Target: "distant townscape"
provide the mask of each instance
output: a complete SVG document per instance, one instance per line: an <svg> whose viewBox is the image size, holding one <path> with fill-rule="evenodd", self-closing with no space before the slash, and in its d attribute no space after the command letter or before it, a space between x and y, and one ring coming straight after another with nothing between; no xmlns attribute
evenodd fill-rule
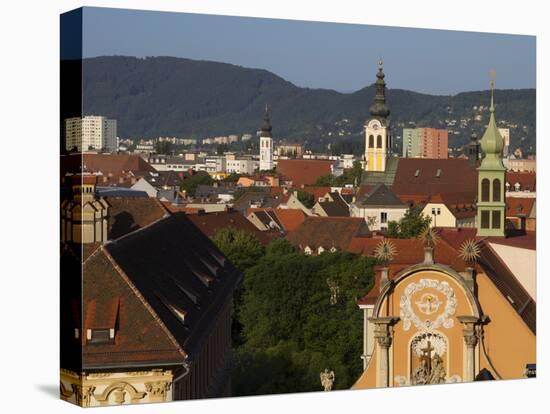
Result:
<svg viewBox="0 0 550 414"><path fill-rule="evenodd" d="M536 152L534 122L530 123L530 110L513 111L512 106L530 100L535 91L498 91L493 80L489 92L452 97L461 107L441 104L450 99L388 90L382 60L373 75L374 84L355 96L353 122L342 107L327 116L335 121L319 125L317 139L293 120L301 117L310 122L306 112L277 106L284 105L284 98L265 99L254 114L254 128L250 130L248 115L230 117L213 109L211 114L193 113L190 104L184 103L185 123L194 131L173 136L149 135L162 129L160 117L147 129L151 120L147 114L136 118L137 128L129 125L140 105L130 106L128 95L138 102L154 98L137 83L117 94L120 104L133 107L120 119L113 116L117 104L100 109L110 92L108 82L119 82L116 74L122 65L131 74L144 65L156 66L156 59L92 58L84 89L85 115L62 120L63 153L61 155L62 352L77 344L83 353L75 356L71 352L62 353L61 397L84 407L216 397L498 380L536 376ZM242 81L242 93L247 94L248 76L258 76L268 90L282 88L298 102L303 91L265 71L247 70L219 63L230 72L220 74ZM412 97L407 105L437 108L437 116L413 119L418 108L403 113L392 101ZM210 71L213 64L164 57L163 63ZM328 102L334 91L309 91L308 103L317 98L325 113L334 109ZM115 63L112 80L101 77L107 63ZM234 133L215 128L226 119ZM73 274L82 272L82 290ZM338 141L357 134L357 141ZM369 113L358 125L358 113ZM186 97L171 98L174 106ZM74 307L81 300L81 314Z"/></svg>
<svg viewBox="0 0 550 414"><path fill-rule="evenodd" d="M336 155L351 153L359 157L363 152L363 124L368 115L368 107L363 103L372 101L375 94L374 84L352 93L341 93L332 90L301 88L266 70L252 69L223 63L168 57L151 57L142 59L122 56L104 56L83 60L83 85L82 106L84 114L101 114L118 121L118 134L130 146L152 141L161 137L174 137L178 140L173 144L181 149L200 149L204 146L228 145L230 150L257 150L250 141L245 145L229 137L254 135L258 127L258 115L269 102L271 116L276 124L275 143L301 143L305 150ZM488 103L489 91L467 91L451 96L430 95L399 89L387 89L387 95L392 104L392 116L389 120L394 133L393 152L403 154L403 129L422 127L447 130L450 155L459 156L464 145L468 143L473 133L480 137L489 118ZM535 109L536 94L534 89L499 90L499 127L509 129L512 139L510 148L512 153L518 148L524 156L535 155L536 118ZM370 83L366 75L366 84Z"/></svg>

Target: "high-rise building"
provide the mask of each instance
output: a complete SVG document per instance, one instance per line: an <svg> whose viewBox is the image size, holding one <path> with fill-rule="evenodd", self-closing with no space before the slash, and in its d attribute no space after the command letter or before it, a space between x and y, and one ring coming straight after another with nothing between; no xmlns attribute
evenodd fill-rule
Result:
<svg viewBox="0 0 550 414"><path fill-rule="evenodd" d="M416 128L403 128L403 141L402 156L406 158L420 158L422 153L420 134L419 133L420 129Z"/></svg>
<svg viewBox="0 0 550 414"><path fill-rule="evenodd" d="M403 157L418 158L444 159L448 158L448 132L446 129L426 128L403 128Z"/></svg>
<svg viewBox="0 0 550 414"><path fill-rule="evenodd" d="M503 158L507 158L509 154L510 138L510 129L508 128L498 128L499 132L502 137L504 142L503 153Z"/></svg>
<svg viewBox="0 0 550 414"><path fill-rule="evenodd" d="M382 61L379 60L377 78L375 85L376 89L375 102L369 109L372 118L367 121L365 127L365 171L385 171L387 159L391 153L392 139L388 119L390 111L386 105L385 96L385 88L386 84L384 80L385 75L383 72Z"/></svg>
<svg viewBox="0 0 550 414"><path fill-rule="evenodd" d="M505 203L505 193L504 188L506 180L506 169L503 164L502 155L504 141L500 133L495 120L494 93L494 84L491 84L491 90L490 119L486 130L481 140L481 146L484 156L478 169L477 233L478 236L505 236L504 228L506 204Z"/></svg>
<svg viewBox="0 0 550 414"><path fill-rule="evenodd" d="M70 151L76 148L78 152L88 151L92 150L96 151L105 150L103 151L113 152L117 150L117 121L101 116L85 116L82 118L78 117L65 119L65 146L66 150Z"/></svg>
<svg viewBox="0 0 550 414"><path fill-rule="evenodd" d="M273 169L273 141L271 133L272 129L269 116L268 108L266 104L263 122L261 129L260 136L260 163L259 167L260 171L265 171Z"/></svg>

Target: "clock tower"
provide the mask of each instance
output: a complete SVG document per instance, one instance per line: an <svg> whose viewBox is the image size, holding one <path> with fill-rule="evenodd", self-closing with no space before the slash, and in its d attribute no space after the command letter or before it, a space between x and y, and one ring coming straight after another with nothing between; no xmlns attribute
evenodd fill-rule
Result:
<svg viewBox="0 0 550 414"><path fill-rule="evenodd" d="M375 83L376 90L375 103L368 109L372 117L365 123L365 171L385 172L387 159L391 155L392 142L392 138L388 120L390 111L386 105L385 88L386 84L384 80L385 76L383 72L382 61L378 61L378 72L376 75L377 79Z"/></svg>
<svg viewBox="0 0 550 414"><path fill-rule="evenodd" d="M260 140L260 159L259 170L262 171L272 170L274 166L273 163L273 149L272 128L269 116L268 107L266 103L264 116L263 123L261 127Z"/></svg>

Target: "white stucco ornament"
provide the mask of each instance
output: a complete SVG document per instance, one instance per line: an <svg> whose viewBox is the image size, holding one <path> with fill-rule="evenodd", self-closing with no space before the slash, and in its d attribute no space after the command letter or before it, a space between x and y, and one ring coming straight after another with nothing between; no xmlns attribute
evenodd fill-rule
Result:
<svg viewBox="0 0 550 414"><path fill-rule="evenodd" d="M443 327L448 329L454 327L454 322L451 316L456 312L457 301L454 290L449 285L446 281L442 281L431 279L422 279L418 282L411 282L405 289L400 301L400 317L403 322L403 328L405 331L409 330L412 324L420 331L431 331ZM415 312L412 305L412 296L425 289L434 289L445 296L445 301L443 302L435 295L427 292L418 299L415 303L421 312L427 315L435 314L444 302L444 310L433 319L421 319Z"/></svg>
<svg viewBox="0 0 550 414"><path fill-rule="evenodd" d="M440 335L436 333L424 333L417 336L412 340L411 347L414 353L418 357L422 357L424 349L431 347L434 352L441 356L445 355L447 351L447 341Z"/></svg>

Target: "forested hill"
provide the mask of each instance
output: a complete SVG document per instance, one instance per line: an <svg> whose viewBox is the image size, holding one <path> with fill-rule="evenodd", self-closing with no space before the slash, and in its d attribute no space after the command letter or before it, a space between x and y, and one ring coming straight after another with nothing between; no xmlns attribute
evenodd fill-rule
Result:
<svg viewBox="0 0 550 414"><path fill-rule="evenodd" d="M83 66L83 108L85 114L100 114L117 119L119 136L123 138L147 138L163 136L193 137L197 138L230 134L254 133L260 124L265 103L270 105L275 138L282 137L297 140L332 142L358 136L362 125L369 115L368 108L373 101L374 89L372 85L353 93L340 93L332 90L301 88L266 70L246 68L223 63L168 57L141 58L118 56L108 56L85 59ZM435 96L391 88L391 78L386 78L389 87L387 95L391 113L391 124L398 130L393 134L400 135L402 126L414 121L419 126L448 127L451 131L451 144L465 142L472 131L481 132L489 114L486 110L474 110L474 106L489 104L489 91L466 92L451 96ZM513 126L511 132L513 144L527 150L535 143L535 89L496 90L497 119ZM477 122L476 115L482 116Z"/></svg>

